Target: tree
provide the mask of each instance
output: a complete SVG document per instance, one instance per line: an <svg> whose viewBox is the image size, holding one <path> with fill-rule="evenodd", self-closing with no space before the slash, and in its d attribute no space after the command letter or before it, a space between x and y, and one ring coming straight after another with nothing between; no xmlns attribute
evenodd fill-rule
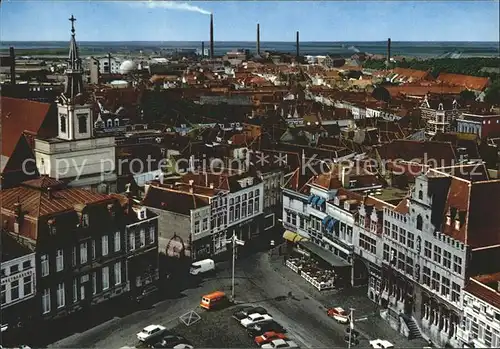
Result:
<svg viewBox="0 0 500 349"><path fill-rule="evenodd" d="M500 80L496 80L498 81L493 82L491 86L486 90L485 95L485 99L484 97L485 102L498 105L500 104Z"/></svg>
<svg viewBox="0 0 500 349"><path fill-rule="evenodd" d="M475 93L473 91L467 90L463 90L460 94L461 99L466 102L470 102L475 101L476 97Z"/></svg>

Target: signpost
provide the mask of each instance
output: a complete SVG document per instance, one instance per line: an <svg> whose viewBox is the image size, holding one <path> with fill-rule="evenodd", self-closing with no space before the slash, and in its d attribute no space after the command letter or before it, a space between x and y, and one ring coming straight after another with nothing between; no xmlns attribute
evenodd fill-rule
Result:
<svg viewBox="0 0 500 349"><path fill-rule="evenodd" d="M232 286L231 299L234 303L235 297L235 268L236 250L236 246L238 245L242 246L246 243L242 240L239 240L236 235L234 231L231 239L225 240L226 245L227 244L232 244Z"/></svg>

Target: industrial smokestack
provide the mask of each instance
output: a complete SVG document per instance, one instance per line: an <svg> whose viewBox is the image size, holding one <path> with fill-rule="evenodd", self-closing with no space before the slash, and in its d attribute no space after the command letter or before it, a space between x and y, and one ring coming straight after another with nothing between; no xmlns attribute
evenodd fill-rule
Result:
<svg viewBox="0 0 500 349"><path fill-rule="evenodd" d="M201 51L201 57L204 58L204 51L205 53L204 48L204 42L202 42Z"/></svg>
<svg viewBox="0 0 500 349"><path fill-rule="evenodd" d="M388 69L390 65L391 53L391 40L392 39L388 38L387 43L387 58L386 65L387 69Z"/></svg>
<svg viewBox="0 0 500 349"><path fill-rule="evenodd" d="M257 27L257 55L260 55L260 25L258 22Z"/></svg>
<svg viewBox="0 0 500 349"><path fill-rule="evenodd" d="M296 57L299 58L300 54L299 37L299 31L297 31L296 34Z"/></svg>
<svg viewBox="0 0 500 349"><path fill-rule="evenodd" d="M210 14L210 58L213 59L214 57L214 36L213 19L213 14Z"/></svg>
<svg viewBox="0 0 500 349"><path fill-rule="evenodd" d="M16 84L16 79L15 58L15 54L14 47L10 47L9 49L10 59L10 70L11 80L11 84L14 85Z"/></svg>

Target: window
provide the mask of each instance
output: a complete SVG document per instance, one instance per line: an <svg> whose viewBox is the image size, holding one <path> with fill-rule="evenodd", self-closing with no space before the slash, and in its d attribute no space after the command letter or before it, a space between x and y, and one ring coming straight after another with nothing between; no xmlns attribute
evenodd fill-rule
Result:
<svg viewBox="0 0 500 349"><path fill-rule="evenodd" d="M441 281L442 282L441 289L441 294L444 296L448 296L450 293L450 279L446 278L447 277L442 276Z"/></svg>
<svg viewBox="0 0 500 349"><path fill-rule="evenodd" d="M41 276L43 277L49 275L49 265L48 254L47 256L46 254L41 256Z"/></svg>
<svg viewBox="0 0 500 349"><path fill-rule="evenodd" d="M414 275L413 270L413 259L411 257L407 256L406 257L406 273L413 276Z"/></svg>
<svg viewBox="0 0 500 349"><path fill-rule="evenodd" d="M97 277L96 272L93 272L92 274L92 278L93 294L95 295L97 292Z"/></svg>
<svg viewBox="0 0 500 349"><path fill-rule="evenodd" d="M140 247L144 247L146 245L146 241L145 230L144 228L141 228L140 233Z"/></svg>
<svg viewBox="0 0 500 349"><path fill-rule="evenodd" d="M73 267L77 265L77 253L76 246L73 246L72 251L72 265Z"/></svg>
<svg viewBox="0 0 500 349"><path fill-rule="evenodd" d="M248 214L249 216L253 214L253 201L252 199L248 201Z"/></svg>
<svg viewBox="0 0 500 349"><path fill-rule="evenodd" d="M18 272L19 272L19 265L17 264L13 265L10 268L10 275L14 274Z"/></svg>
<svg viewBox="0 0 500 349"><path fill-rule="evenodd" d="M294 226L298 225L297 224L297 218L296 214L292 214L291 217L291 224Z"/></svg>
<svg viewBox="0 0 500 349"><path fill-rule="evenodd" d="M27 269L31 268L31 262L29 259L28 261L24 261L22 265L23 269L23 270L27 270Z"/></svg>
<svg viewBox="0 0 500 349"><path fill-rule="evenodd" d="M92 239L91 244L92 260L95 260L96 256L96 246L95 241L96 240Z"/></svg>
<svg viewBox="0 0 500 349"><path fill-rule="evenodd" d="M257 189L255 191L255 197L258 197L260 195L260 191L261 190Z"/></svg>
<svg viewBox="0 0 500 349"><path fill-rule="evenodd" d="M304 227L305 219L302 217L297 218L299 219L299 225L300 229L304 229Z"/></svg>
<svg viewBox="0 0 500 349"><path fill-rule="evenodd" d="M393 224L392 225L392 237L394 240L398 240L398 229L397 225Z"/></svg>
<svg viewBox="0 0 500 349"><path fill-rule="evenodd" d="M240 216L240 206L238 203L235 207L235 220L239 220Z"/></svg>
<svg viewBox="0 0 500 349"><path fill-rule="evenodd" d="M88 257L87 242L84 242L80 244L80 263L83 264L87 263Z"/></svg>
<svg viewBox="0 0 500 349"><path fill-rule="evenodd" d="M439 291L440 287L440 274L434 271L432 273L432 283L431 283L433 291L434 290Z"/></svg>
<svg viewBox="0 0 500 349"><path fill-rule="evenodd" d="M234 206L231 206L229 212L229 219L231 223L234 219Z"/></svg>
<svg viewBox="0 0 500 349"><path fill-rule="evenodd" d="M19 280L15 280L13 281L12 281L10 286L11 296L11 301L14 301L18 299L19 297Z"/></svg>
<svg viewBox="0 0 500 349"><path fill-rule="evenodd" d="M117 117L114 121L114 123L115 127L119 127L120 126L120 122L118 118Z"/></svg>
<svg viewBox="0 0 500 349"><path fill-rule="evenodd" d="M461 294L460 286L457 284L453 282L452 285L452 293L451 298L452 296L452 301L455 302L459 303L460 301L460 292Z"/></svg>
<svg viewBox="0 0 500 349"><path fill-rule="evenodd" d="M413 249L414 249L414 234L408 231L407 234L407 244L408 248Z"/></svg>
<svg viewBox="0 0 500 349"><path fill-rule="evenodd" d="M430 276L430 268L429 268L425 266L423 268L423 281L424 285L426 285L430 287L431 283Z"/></svg>
<svg viewBox="0 0 500 349"><path fill-rule="evenodd" d="M405 254L403 252L399 252L398 255L398 261L397 268L400 270L404 271L405 269Z"/></svg>
<svg viewBox="0 0 500 349"><path fill-rule="evenodd" d="M30 295L31 294L33 290L32 283L32 277L31 275L23 278L23 295L26 296Z"/></svg>
<svg viewBox="0 0 500 349"><path fill-rule="evenodd" d="M423 191L421 190L419 190L418 196L419 200L423 200Z"/></svg>
<svg viewBox="0 0 500 349"><path fill-rule="evenodd" d="M195 221L194 226L194 233L196 234L200 233L200 223L199 221Z"/></svg>
<svg viewBox="0 0 500 349"><path fill-rule="evenodd" d="M102 237L102 255L104 256L108 255L108 237L109 236L105 235L103 236Z"/></svg>
<svg viewBox="0 0 500 349"><path fill-rule="evenodd" d="M65 294L64 283L59 283L57 289L57 307L60 308L64 307L65 305Z"/></svg>
<svg viewBox="0 0 500 349"><path fill-rule="evenodd" d="M73 284L72 295L73 303L76 303L78 300L78 285L77 278L74 278L73 280Z"/></svg>
<svg viewBox="0 0 500 349"><path fill-rule="evenodd" d="M441 248L435 245L434 248L434 255L433 260L437 263L441 263Z"/></svg>
<svg viewBox="0 0 500 349"><path fill-rule="evenodd" d="M456 256L454 256L453 267L453 271L458 274L461 275L462 275L462 260L460 257Z"/></svg>
<svg viewBox="0 0 500 349"><path fill-rule="evenodd" d="M364 234L360 233L359 242L359 246L365 250L371 253L375 254L376 252L376 240L375 240Z"/></svg>
<svg viewBox="0 0 500 349"><path fill-rule="evenodd" d="M108 268L107 266L102 268L102 288L103 290L107 290L109 287L109 266Z"/></svg>
<svg viewBox="0 0 500 349"><path fill-rule="evenodd" d="M149 243L152 244L155 242L155 228L154 226L150 226L149 229ZM204 230L205 229L206 231L206 226L208 222L207 218L205 218L203 222L205 226Z"/></svg>
<svg viewBox="0 0 500 349"><path fill-rule="evenodd" d="M51 310L50 291L50 289L46 288L48 289L44 289L42 295L42 308L43 314L49 313Z"/></svg>
<svg viewBox="0 0 500 349"><path fill-rule="evenodd" d="M390 236L390 229L391 225L389 221L385 220L387 221L384 221L384 233L386 236Z"/></svg>
<svg viewBox="0 0 500 349"><path fill-rule="evenodd" d="M114 251L116 252L120 251L121 247L121 238L119 230L118 232L115 232L114 237Z"/></svg>
<svg viewBox="0 0 500 349"><path fill-rule="evenodd" d="M425 241L424 246L424 253L425 257L430 258L432 257L432 245L429 241Z"/></svg>
<svg viewBox="0 0 500 349"><path fill-rule="evenodd" d="M399 230L400 234L399 238L399 242L404 245L406 244L406 230L401 228Z"/></svg>
<svg viewBox="0 0 500 349"><path fill-rule="evenodd" d="M84 134L88 132L87 127L87 115L85 114L79 114L77 115L78 119L78 129L80 134Z"/></svg>
<svg viewBox="0 0 500 349"><path fill-rule="evenodd" d="M62 271L64 268L64 260L63 251L62 249L58 249L56 252L56 271Z"/></svg>
<svg viewBox="0 0 500 349"><path fill-rule="evenodd" d="M82 216L82 227L86 228L87 227L89 226L89 217L87 213L84 213Z"/></svg>
<svg viewBox="0 0 500 349"><path fill-rule="evenodd" d="M66 129L67 128L66 123L66 116L64 114L60 114L60 131L61 133L65 133L67 132Z"/></svg>
<svg viewBox="0 0 500 349"><path fill-rule="evenodd" d="M423 219L421 215L418 215L417 217L416 228L421 231L422 231L423 225Z"/></svg>
<svg viewBox="0 0 500 349"><path fill-rule="evenodd" d="M4 284L2 285L1 286L1 303L2 305L6 303L6 285Z"/></svg>
<svg viewBox="0 0 500 349"><path fill-rule="evenodd" d="M121 262L116 262L114 266L114 275L115 285L117 285L121 284Z"/></svg>
<svg viewBox="0 0 500 349"><path fill-rule="evenodd" d="M388 262L390 261L390 252L389 245L385 244L383 246L383 260L384 260Z"/></svg>
<svg viewBox="0 0 500 349"><path fill-rule="evenodd" d="M443 253L443 266L448 269L452 268L451 267L451 253L448 251L444 250Z"/></svg>
<svg viewBox="0 0 500 349"><path fill-rule="evenodd" d="M255 199L254 208L255 214L258 214L260 208L259 207L259 199L257 199L259 198ZM257 189L256 192L258 191Z"/></svg>
<svg viewBox="0 0 500 349"><path fill-rule="evenodd" d="M208 218L203 218L202 225L202 230L204 231L208 229Z"/></svg>
<svg viewBox="0 0 500 349"><path fill-rule="evenodd" d="M129 239L130 251L136 250L135 249L135 236L134 232L130 232L132 233L129 233Z"/></svg>

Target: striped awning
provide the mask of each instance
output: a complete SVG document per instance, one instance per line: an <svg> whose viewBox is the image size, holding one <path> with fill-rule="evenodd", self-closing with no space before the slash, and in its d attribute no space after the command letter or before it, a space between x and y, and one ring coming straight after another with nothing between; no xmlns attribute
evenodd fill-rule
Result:
<svg viewBox="0 0 500 349"><path fill-rule="evenodd" d="M294 232L287 230L286 230L283 235L283 237L284 239L289 241L292 242L307 241L308 239Z"/></svg>
<svg viewBox="0 0 500 349"><path fill-rule="evenodd" d="M319 199L316 203L317 206L320 206L324 204L325 203L325 199L321 198L319 198Z"/></svg>
<svg viewBox="0 0 500 349"><path fill-rule="evenodd" d="M338 220L332 218L328 223L328 226L325 228L329 231L333 231L333 229L335 225L338 221Z"/></svg>
<svg viewBox="0 0 500 349"><path fill-rule="evenodd" d="M316 196L314 195L310 195L308 199L308 202L310 205Z"/></svg>
<svg viewBox="0 0 500 349"><path fill-rule="evenodd" d="M321 198L319 196L315 196L312 200L311 204L313 205L317 205L317 203Z"/></svg>
<svg viewBox="0 0 500 349"><path fill-rule="evenodd" d="M327 217L326 215L324 219L323 217L322 224L322 225L326 227L328 223L332 218L332 217L327 215Z"/></svg>

